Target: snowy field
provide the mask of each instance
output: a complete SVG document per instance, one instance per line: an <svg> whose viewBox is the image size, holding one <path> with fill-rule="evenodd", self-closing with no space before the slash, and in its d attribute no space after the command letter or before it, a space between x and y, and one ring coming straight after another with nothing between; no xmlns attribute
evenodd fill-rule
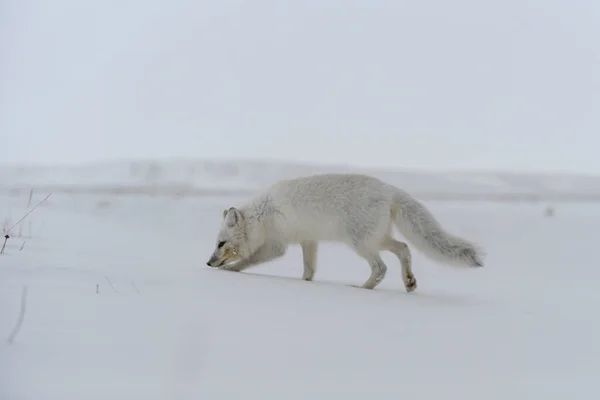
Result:
<svg viewBox="0 0 600 400"><path fill-rule="evenodd" d="M315 282L301 282L302 266L300 248L292 247L284 258L242 273L214 270L204 265L212 251L223 208L241 203L245 195L220 197L127 196L56 193L12 233L0 263L0 400L136 399L360 399L501 399L600 399L600 312L600 269L594 255L598 246L597 227L600 223L600 205L559 204L554 217L545 217L543 204L427 202L446 229L481 243L488 253L485 269L458 270L439 265L413 251L414 270L419 286L415 293L404 292L398 261L391 253L382 253L389 268L385 281L373 292L347 286L364 283L370 272L368 265L340 244L321 245ZM25 213L29 192L0 194L0 221L9 226ZM13 342L8 341L19 318L23 286L28 288L23 322ZM39 202L47 193L35 192L32 204Z"/></svg>

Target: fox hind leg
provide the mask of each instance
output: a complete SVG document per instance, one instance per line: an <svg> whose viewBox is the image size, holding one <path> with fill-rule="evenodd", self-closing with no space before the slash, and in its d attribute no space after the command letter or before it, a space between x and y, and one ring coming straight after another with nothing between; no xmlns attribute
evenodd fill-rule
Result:
<svg viewBox="0 0 600 400"><path fill-rule="evenodd" d="M303 265L304 267L302 279L308 281L312 281L316 270L317 241L303 241L301 245L303 257Z"/></svg>
<svg viewBox="0 0 600 400"><path fill-rule="evenodd" d="M364 257L367 261L371 269L371 274L366 282L361 286L357 286L353 285L351 286L360 287L366 289L373 289L380 284L385 277L387 271L387 267L379 255L373 255L369 257Z"/></svg>
<svg viewBox="0 0 600 400"><path fill-rule="evenodd" d="M406 243L396 240L388 236L382 241L382 249L390 251L397 256L401 264L403 281L407 292L413 292L417 287L417 282L412 270L412 258L410 250Z"/></svg>
<svg viewBox="0 0 600 400"><path fill-rule="evenodd" d="M348 229L349 243L350 247L354 250L356 254L367 261L371 270L371 274L361 287L367 289L373 289L381 283L385 277L387 270L387 266L381 258L379 254L380 250L381 237L384 237L385 233L380 231L385 228L381 226L363 226L358 229Z"/></svg>

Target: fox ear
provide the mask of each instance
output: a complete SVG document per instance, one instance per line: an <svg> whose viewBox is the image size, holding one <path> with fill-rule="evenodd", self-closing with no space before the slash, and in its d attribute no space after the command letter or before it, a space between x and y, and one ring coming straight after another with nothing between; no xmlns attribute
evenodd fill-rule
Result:
<svg viewBox="0 0 600 400"><path fill-rule="evenodd" d="M225 209L223 211L223 218L226 218L227 214L232 210L237 210L233 207L229 207L231 208Z"/></svg>
<svg viewBox="0 0 600 400"><path fill-rule="evenodd" d="M240 211L233 207L228 208L230 209L224 211L224 217L226 221L227 225L232 227L237 225L241 220L243 216L242 215Z"/></svg>

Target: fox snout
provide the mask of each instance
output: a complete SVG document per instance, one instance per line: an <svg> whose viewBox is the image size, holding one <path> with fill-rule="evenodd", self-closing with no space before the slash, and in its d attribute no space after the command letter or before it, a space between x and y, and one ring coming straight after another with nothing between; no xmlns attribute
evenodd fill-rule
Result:
<svg viewBox="0 0 600 400"><path fill-rule="evenodd" d="M210 267L218 267L220 264L220 259L214 255L212 255L206 264Z"/></svg>

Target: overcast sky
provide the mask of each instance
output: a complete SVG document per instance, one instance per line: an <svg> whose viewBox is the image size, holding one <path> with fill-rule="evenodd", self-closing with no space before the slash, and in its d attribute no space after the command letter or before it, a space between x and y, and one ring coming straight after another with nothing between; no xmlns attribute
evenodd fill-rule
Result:
<svg viewBox="0 0 600 400"><path fill-rule="evenodd" d="M179 0L3 0L0 6L0 163L76 162L118 158L173 157L271 159L410 167L574 171L600 173L600 0L430 0L408 1L397 0L207 1Z"/></svg>

